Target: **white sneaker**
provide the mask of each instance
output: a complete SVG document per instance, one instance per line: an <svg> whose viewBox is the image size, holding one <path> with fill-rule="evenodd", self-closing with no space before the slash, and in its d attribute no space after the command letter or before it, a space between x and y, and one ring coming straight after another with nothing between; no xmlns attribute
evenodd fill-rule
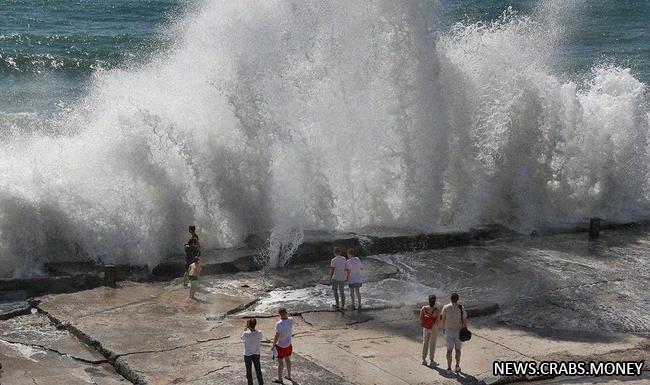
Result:
<svg viewBox="0 0 650 385"><path fill-rule="evenodd" d="M455 370L456 373L460 373L461 371L461 370L460 366L456 365Z"/></svg>

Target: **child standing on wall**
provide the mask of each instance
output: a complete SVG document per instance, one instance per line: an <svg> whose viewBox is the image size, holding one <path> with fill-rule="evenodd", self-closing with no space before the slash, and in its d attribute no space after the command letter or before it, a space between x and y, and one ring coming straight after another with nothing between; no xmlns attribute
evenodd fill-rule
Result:
<svg viewBox="0 0 650 385"><path fill-rule="evenodd" d="M189 296L190 299L196 300L195 295L196 291L198 287L198 279L201 269L201 256L199 255L195 260L189 267L187 272L189 280L190 291Z"/></svg>

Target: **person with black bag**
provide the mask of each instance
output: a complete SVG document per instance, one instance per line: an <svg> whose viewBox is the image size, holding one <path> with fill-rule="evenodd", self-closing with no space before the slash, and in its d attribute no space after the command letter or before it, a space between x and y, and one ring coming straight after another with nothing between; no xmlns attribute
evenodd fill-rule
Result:
<svg viewBox="0 0 650 385"><path fill-rule="evenodd" d="M460 364L462 344L461 339L461 329L464 339L469 339L466 334L470 332L467 329L467 314L464 308L458 303L459 297L457 293L451 293L451 302L443 307L441 317L441 324L445 338L447 347L447 371L451 373L452 355L452 350L455 350L455 358L456 362L455 371L457 373L461 372Z"/></svg>

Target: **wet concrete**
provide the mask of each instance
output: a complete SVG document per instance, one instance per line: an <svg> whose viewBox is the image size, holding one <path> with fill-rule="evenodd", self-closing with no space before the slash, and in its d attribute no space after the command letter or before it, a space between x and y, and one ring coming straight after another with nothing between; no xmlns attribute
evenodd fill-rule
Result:
<svg viewBox="0 0 650 385"><path fill-rule="evenodd" d="M62 366L77 374L89 367L104 374L106 379L119 381L121 376L136 384L245 384L240 336L246 317L256 316L266 340L262 357L266 382L274 376L274 365L268 352L278 307L287 306L296 319L294 342L294 376L301 384L474 384L504 381L491 375L493 360L583 360L650 359L648 279L650 274L650 231L640 228L633 231L604 231L598 241L588 242L583 233L511 240L455 248L364 257L363 311L332 312L327 261L299 264L286 269L203 276L197 302L188 299L180 280L157 283L122 283L120 288L98 288L77 293L50 295L39 298L41 314L15 318L0 325L0 340L5 340L0 360L10 363L11 373L2 373L15 379L38 362L41 368L52 366L54 357L64 356L72 362ZM429 368L420 364L421 333L416 314L421 303L433 292L445 303L451 291L457 291L468 310L474 338L463 347L463 375L448 375L439 367ZM18 361L16 349L15 345L45 352L24 354ZM443 337L438 336L436 361L444 361ZM92 348L86 353L78 345Z"/></svg>
<svg viewBox="0 0 650 385"><path fill-rule="evenodd" d="M118 375L114 370L112 366L106 363L102 364L87 364L66 356L62 356L58 353L37 348L31 348L16 344L5 343L0 340L0 359L3 365L0 381L4 384L19 385L48 385L55 384L78 385L117 385L130 384L130 382Z"/></svg>
<svg viewBox="0 0 650 385"><path fill-rule="evenodd" d="M18 344L59 353L83 362L97 364L106 362L106 359L94 349L80 342L71 334L64 330L56 328L47 317L37 313L18 317L0 323L0 340L10 343Z"/></svg>
<svg viewBox="0 0 650 385"><path fill-rule="evenodd" d="M74 274L76 275L58 276L47 276L27 278L0 278L0 293L5 293L20 290L27 292L29 296L36 296L48 293L61 293L72 292L97 287L104 283L101 276L93 274Z"/></svg>
<svg viewBox="0 0 650 385"><path fill-rule="evenodd" d="M17 316L28 314L32 308L32 306L28 300L28 293L23 290L17 290L13 291L7 291L1 294L0 295L0 320L4 320L13 318Z"/></svg>
<svg viewBox="0 0 650 385"><path fill-rule="evenodd" d="M4 384L98 384L102 385L125 384L130 383L117 373L104 357L94 349L81 342L67 331L56 328L47 317L36 314L31 314L0 322L0 361L3 367L0 376L0 382Z"/></svg>
<svg viewBox="0 0 650 385"><path fill-rule="evenodd" d="M333 246L345 248L356 248L364 255L411 252L475 244L498 239L508 239L523 236L499 224L477 226L467 231L445 231L424 234L414 230L390 228L364 228L349 232L306 231L302 243L288 262L292 265L329 260ZM63 293L94 288L103 285L104 266L85 259L79 261L78 255L71 257L70 261L60 260L45 265L46 274L38 277L24 278L8 278L0 279L0 293L20 289L28 290L32 296L50 293ZM208 250L204 250L204 274L228 274L245 271L255 271L264 267L263 258L267 245L268 234L247 236L246 245L233 248ZM117 265L117 279L141 282L167 280L183 275L185 268L184 256L171 256L153 268L145 266ZM588 230L586 223L581 223L539 229L539 234L552 234L584 232ZM644 224L623 224L609 223L602 221L601 229L635 228Z"/></svg>

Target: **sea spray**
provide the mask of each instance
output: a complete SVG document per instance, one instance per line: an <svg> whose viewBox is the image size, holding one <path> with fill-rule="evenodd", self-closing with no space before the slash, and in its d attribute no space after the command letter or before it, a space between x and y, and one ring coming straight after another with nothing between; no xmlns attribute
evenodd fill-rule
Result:
<svg viewBox="0 0 650 385"><path fill-rule="evenodd" d="M575 220L594 215L617 220L634 220L648 214L647 144L648 118L646 87L628 69L600 64L577 80L556 70L566 17L579 17L579 5L545 1L529 17L509 11L492 23L459 23L449 30L438 29L436 1L207 1L166 31L172 46L143 65L96 72L84 98L38 123L38 130L16 124L0 138L0 254L2 275L31 275L43 262L87 257L112 262L153 265L169 255L181 254L187 224L197 224L204 248L239 246L249 234L271 234L267 260L272 267L284 265L302 240L304 230L346 230L367 226L397 226L429 231L444 227L465 228L479 223L498 222L524 230L546 223Z"/></svg>

